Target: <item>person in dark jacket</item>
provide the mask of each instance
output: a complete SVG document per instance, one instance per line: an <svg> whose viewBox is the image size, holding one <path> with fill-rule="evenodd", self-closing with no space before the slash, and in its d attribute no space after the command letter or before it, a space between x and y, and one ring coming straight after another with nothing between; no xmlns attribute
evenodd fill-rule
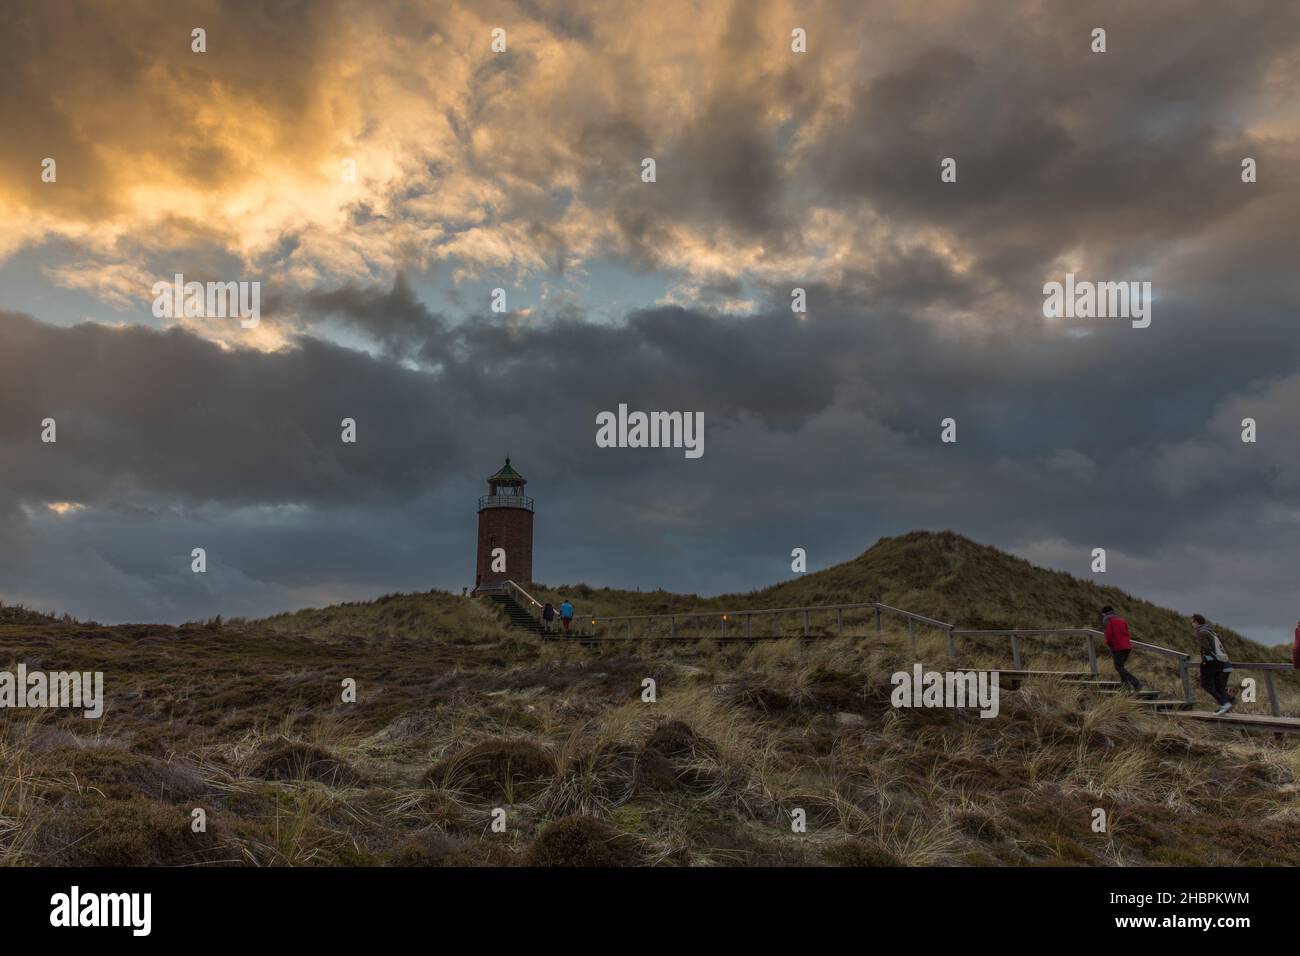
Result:
<svg viewBox="0 0 1300 956"><path fill-rule="evenodd" d="M547 602L543 607L542 616L545 634L553 631L555 615L555 609L551 603Z"/></svg>
<svg viewBox="0 0 1300 956"><path fill-rule="evenodd" d="M1191 619L1195 630L1201 662L1201 684L1203 689L1212 696L1220 706L1216 712L1222 716L1234 706L1235 699L1227 690L1228 673L1232 668L1231 662L1219 637L1208 625L1205 618L1199 614L1194 614Z"/></svg>
<svg viewBox="0 0 1300 956"><path fill-rule="evenodd" d="M1102 609L1102 622L1105 641L1112 654L1112 659L1116 672L1125 686L1131 687L1134 692L1141 691L1143 686L1140 680L1126 669L1125 664L1131 653L1132 646L1126 621L1115 613L1113 607L1107 606Z"/></svg>

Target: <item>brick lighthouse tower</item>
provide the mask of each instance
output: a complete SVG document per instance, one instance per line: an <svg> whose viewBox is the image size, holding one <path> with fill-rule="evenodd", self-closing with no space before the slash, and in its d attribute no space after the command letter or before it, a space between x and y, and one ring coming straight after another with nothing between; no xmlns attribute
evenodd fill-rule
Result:
<svg viewBox="0 0 1300 956"><path fill-rule="evenodd" d="M532 581L533 499L523 494L527 479L513 469L508 456L503 467L488 478L488 494L479 498L478 515L478 536L475 589L509 580L522 584ZM493 551L504 549L505 570L492 570L494 563L501 568L500 553L494 561Z"/></svg>

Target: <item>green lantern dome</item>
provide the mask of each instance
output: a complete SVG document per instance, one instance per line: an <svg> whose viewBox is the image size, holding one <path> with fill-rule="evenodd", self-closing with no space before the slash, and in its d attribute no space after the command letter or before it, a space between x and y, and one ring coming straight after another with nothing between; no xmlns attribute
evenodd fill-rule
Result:
<svg viewBox="0 0 1300 956"><path fill-rule="evenodd" d="M510 457L507 457L502 468L488 478L488 482L503 483L523 483L527 480L511 466Z"/></svg>

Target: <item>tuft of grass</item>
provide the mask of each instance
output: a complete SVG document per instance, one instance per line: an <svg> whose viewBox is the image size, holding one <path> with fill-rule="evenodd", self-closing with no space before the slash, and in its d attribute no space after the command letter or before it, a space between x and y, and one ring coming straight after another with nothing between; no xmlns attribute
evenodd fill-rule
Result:
<svg viewBox="0 0 1300 956"><path fill-rule="evenodd" d="M530 799L544 791L556 774L555 757L543 747L524 739L489 739L462 750L436 764L426 775L425 784L486 801L501 801L508 805Z"/></svg>

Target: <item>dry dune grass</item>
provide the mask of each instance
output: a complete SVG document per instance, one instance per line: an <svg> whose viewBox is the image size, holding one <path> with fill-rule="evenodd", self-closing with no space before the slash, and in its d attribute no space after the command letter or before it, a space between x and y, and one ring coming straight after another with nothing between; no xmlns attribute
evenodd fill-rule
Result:
<svg viewBox="0 0 1300 956"><path fill-rule="evenodd" d="M71 639L111 677L122 654L137 662L130 700L115 701L96 724L51 714L0 721L0 853L5 863L524 865L579 864L747 865L762 864L929 865L1300 862L1294 826L1300 815L1300 759L1293 745L1226 738L1151 715L1125 697L1081 699L1079 691L1044 678L1002 695L1000 717L984 721L970 712L897 710L889 706L890 674L913 663L907 633L894 627L811 644L580 646L515 641L501 633L467 644L434 638L418 649L390 634L345 654L336 629L276 680L241 662L266 638L254 625L233 625L185 645L196 655L150 653L90 634ZM918 644L930 667L947 666L945 642L926 636ZM163 701L186 683L221 674L215 686L185 691L185 707ZM358 680L359 704L338 703L338 677ZM1090 830L1094 807L1105 808L1113 824L1106 834ZM207 834L191 833L190 812L197 806L208 812ZM644 678L656 680L656 700L641 700ZM185 715L159 728L158 708ZM505 811L506 832L492 829L496 810ZM282 689L299 687L287 709ZM38 651L54 666L54 646Z"/></svg>
<svg viewBox="0 0 1300 956"><path fill-rule="evenodd" d="M983 720L973 711L892 708L890 675L920 660L930 669L1008 666L1006 643L962 641L954 662L941 635L918 630L915 655L907 629L850 619L845 635L809 643L788 639L750 645L653 640L585 647L513 633L487 604L436 592L285 615L265 621L109 628L36 616L0 625L0 661L105 671L108 700L99 722L52 711L0 711L0 863L96 865L1021 865L1300 864L1300 747L1268 737L1243 737L1150 714L1135 702L1036 677L1002 691L998 717ZM941 542L937 555L910 553L918 570L945 579L967 612L989 618L983 572L972 590L952 575L976 559ZM1026 641L1026 666L1055 671L1087 669L1083 647ZM831 576L790 585L799 600L841 598L850 579ZM1175 691L1178 677L1163 661L1137 655L1131 666L1164 690ZM1016 600L1056 599L1077 585L1029 577ZM689 597L620 594L614 605L690 607ZM356 681L357 703L342 702L341 686ZM894 591L924 599L923 590L904 581ZM206 812L206 832L191 827L196 807ZM642 699L646 679L654 680L655 700ZM1105 811L1107 828L1094 831L1096 810Z"/></svg>

